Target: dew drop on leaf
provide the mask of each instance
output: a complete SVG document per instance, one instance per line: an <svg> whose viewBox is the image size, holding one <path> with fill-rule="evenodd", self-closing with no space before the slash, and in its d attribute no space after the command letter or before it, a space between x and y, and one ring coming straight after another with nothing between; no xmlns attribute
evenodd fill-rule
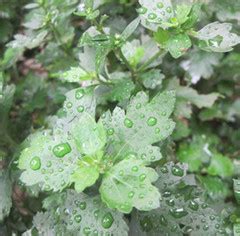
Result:
<svg viewBox="0 0 240 236"><path fill-rule="evenodd" d="M174 206L175 204L174 199L168 199L170 200L166 200L166 204L169 206Z"/></svg>
<svg viewBox="0 0 240 236"><path fill-rule="evenodd" d="M143 7L142 7L138 9L137 8L137 12L140 14L145 14L147 12L147 8Z"/></svg>
<svg viewBox="0 0 240 236"><path fill-rule="evenodd" d="M141 182L145 180L146 179L146 175L145 174L141 174L139 177L139 179Z"/></svg>
<svg viewBox="0 0 240 236"><path fill-rule="evenodd" d="M52 166L52 162L50 161L48 161L46 165L47 167L51 167Z"/></svg>
<svg viewBox="0 0 240 236"><path fill-rule="evenodd" d="M167 7L166 11L169 13L173 12L172 11L172 8L171 7Z"/></svg>
<svg viewBox="0 0 240 236"><path fill-rule="evenodd" d="M133 197L135 193L132 191L128 193L128 197L130 198L134 198Z"/></svg>
<svg viewBox="0 0 240 236"><path fill-rule="evenodd" d="M79 208L82 210L85 210L86 208L86 202L82 202L79 204Z"/></svg>
<svg viewBox="0 0 240 236"><path fill-rule="evenodd" d="M174 208L169 210L171 214L174 218L181 218L187 215L189 213L182 208Z"/></svg>
<svg viewBox="0 0 240 236"><path fill-rule="evenodd" d="M81 89L78 89L75 94L75 98L79 100L80 99L82 98L84 94L83 93Z"/></svg>
<svg viewBox="0 0 240 236"><path fill-rule="evenodd" d="M84 111L84 106L78 106L77 110L80 114L81 113Z"/></svg>
<svg viewBox="0 0 240 236"><path fill-rule="evenodd" d="M160 168L160 171L163 173L168 173L168 170L166 166L164 166Z"/></svg>
<svg viewBox="0 0 240 236"><path fill-rule="evenodd" d="M53 149L53 152L55 156L61 158L65 156L67 154L71 152L71 148L69 144L67 143L64 143L56 145Z"/></svg>
<svg viewBox="0 0 240 236"><path fill-rule="evenodd" d="M128 128L132 128L133 127L133 123L130 119L126 118L124 121L124 125Z"/></svg>
<svg viewBox="0 0 240 236"><path fill-rule="evenodd" d="M153 126L157 124L157 119L154 117L150 117L147 122L148 126Z"/></svg>
<svg viewBox="0 0 240 236"><path fill-rule="evenodd" d="M192 199L189 203L189 208L195 211L197 211L199 207L198 203L193 200Z"/></svg>
<svg viewBox="0 0 240 236"><path fill-rule="evenodd" d="M165 226L167 226L168 223L166 219L162 214L159 219L160 223L161 224Z"/></svg>
<svg viewBox="0 0 240 236"><path fill-rule="evenodd" d="M148 16L149 21L150 20L153 20L157 18L157 15L154 13L150 13Z"/></svg>
<svg viewBox="0 0 240 236"><path fill-rule="evenodd" d="M141 103L139 103L136 105L136 109L140 109L141 107Z"/></svg>
<svg viewBox="0 0 240 236"><path fill-rule="evenodd" d="M32 158L30 162L30 168L33 170L39 170L41 167L41 161L39 157L36 156Z"/></svg>
<svg viewBox="0 0 240 236"><path fill-rule="evenodd" d="M74 219L77 223L80 223L82 219L81 214L80 216L79 214L75 216Z"/></svg>
<svg viewBox="0 0 240 236"><path fill-rule="evenodd" d="M173 166L171 170L173 175L181 177L185 174L184 173L183 169L181 169L181 168L177 166Z"/></svg>
<svg viewBox="0 0 240 236"><path fill-rule="evenodd" d="M112 214L110 212L108 213L103 216L101 224L102 224L103 228L108 229L111 227L114 221Z"/></svg>
<svg viewBox="0 0 240 236"><path fill-rule="evenodd" d="M69 102L66 104L67 108L72 108L72 104L73 103Z"/></svg>
<svg viewBox="0 0 240 236"><path fill-rule="evenodd" d="M114 134L114 129L113 128L109 128L107 131L107 134L110 136Z"/></svg>
<svg viewBox="0 0 240 236"><path fill-rule="evenodd" d="M156 134L159 134L160 133L160 129L158 128L156 128L155 131Z"/></svg>
<svg viewBox="0 0 240 236"><path fill-rule="evenodd" d="M157 6L160 10L161 9L164 7L164 4L160 2L160 3L157 4Z"/></svg>
<svg viewBox="0 0 240 236"><path fill-rule="evenodd" d="M132 169L132 171L137 172L138 171L138 167L137 166L133 166Z"/></svg>
<svg viewBox="0 0 240 236"><path fill-rule="evenodd" d="M91 233L91 229L89 227L85 227L83 230L83 232L85 235L89 235Z"/></svg>

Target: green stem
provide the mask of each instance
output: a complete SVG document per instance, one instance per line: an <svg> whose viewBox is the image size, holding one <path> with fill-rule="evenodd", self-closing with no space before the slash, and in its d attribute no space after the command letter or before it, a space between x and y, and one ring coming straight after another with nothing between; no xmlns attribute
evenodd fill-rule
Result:
<svg viewBox="0 0 240 236"><path fill-rule="evenodd" d="M137 69L137 73L143 72L146 68L150 65L160 56L165 54L166 52L162 50L159 50L158 52L147 61L141 66Z"/></svg>

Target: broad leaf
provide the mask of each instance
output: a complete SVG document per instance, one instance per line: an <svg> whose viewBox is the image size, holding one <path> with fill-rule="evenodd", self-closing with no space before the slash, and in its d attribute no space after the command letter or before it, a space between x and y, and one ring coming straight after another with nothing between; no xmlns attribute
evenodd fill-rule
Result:
<svg viewBox="0 0 240 236"><path fill-rule="evenodd" d="M161 159L159 147L151 145L165 139L171 134L175 126L174 122L169 117L173 111L175 100L175 93L172 91L167 91L156 95L150 102L147 95L143 92L138 93L131 101L127 108L126 115L123 109L116 107L111 115L110 111L106 113L101 118L104 125L107 130L110 155L114 157L114 160L125 158L128 154L133 153L137 154L137 158L141 159L147 162L155 161Z"/></svg>
<svg viewBox="0 0 240 236"><path fill-rule="evenodd" d="M197 38L201 40L200 43L200 47L204 49L204 50L218 52L227 52L232 50L234 46L240 43L240 37L234 33L231 33L232 25L233 24L225 23L214 22L209 24L200 30L197 34Z"/></svg>
<svg viewBox="0 0 240 236"><path fill-rule="evenodd" d="M159 207L159 203L160 195L157 189L151 183L156 181L158 177L155 171L151 168L145 167L143 161L135 160L131 158L123 160L110 169L104 176L100 189L101 197L104 202L111 208L116 208L120 211L124 213L131 213L133 206L140 210L147 211Z"/></svg>

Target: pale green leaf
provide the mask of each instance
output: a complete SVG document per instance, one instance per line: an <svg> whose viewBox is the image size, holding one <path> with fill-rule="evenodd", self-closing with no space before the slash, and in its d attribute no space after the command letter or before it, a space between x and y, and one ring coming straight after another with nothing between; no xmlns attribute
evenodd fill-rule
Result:
<svg viewBox="0 0 240 236"><path fill-rule="evenodd" d="M120 211L124 213L130 213L135 206L137 209L147 211L159 207L159 203L160 195L157 189L151 183L156 181L158 177L155 171L151 168L145 167L143 161L133 159L129 158L121 161L113 167L104 175L100 189L101 197L104 202L111 208L116 208Z"/></svg>

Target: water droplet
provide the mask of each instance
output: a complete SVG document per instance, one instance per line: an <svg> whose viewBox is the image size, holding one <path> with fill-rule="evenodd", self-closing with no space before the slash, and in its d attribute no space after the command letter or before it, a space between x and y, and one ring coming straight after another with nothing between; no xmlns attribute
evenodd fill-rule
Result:
<svg viewBox="0 0 240 236"><path fill-rule="evenodd" d="M167 7L166 11L169 13L173 12L172 11L172 8L171 7Z"/></svg>
<svg viewBox="0 0 240 236"><path fill-rule="evenodd" d="M139 177L140 181L143 182L146 178L146 174L141 174Z"/></svg>
<svg viewBox="0 0 240 236"><path fill-rule="evenodd" d="M66 108L72 108L72 103L71 102L67 102L66 106L68 107Z"/></svg>
<svg viewBox="0 0 240 236"><path fill-rule="evenodd" d="M138 171L138 167L137 166L133 166L132 169L132 171L137 172Z"/></svg>
<svg viewBox="0 0 240 236"><path fill-rule="evenodd" d="M52 162L50 161L48 161L46 165L47 167L51 167L52 166Z"/></svg>
<svg viewBox="0 0 240 236"><path fill-rule="evenodd" d="M83 232L85 235L89 235L91 233L91 229L89 227L85 227L83 230Z"/></svg>
<svg viewBox="0 0 240 236"><path fill-rule="evenodd" d="M76 215L74 218L74 220L78 223L80 223L82 219L81 215Z"/></svg>
<svg viewBox="0 0 240 236"><path fill-rule="evenodd" d="M158 128L156 128L155 131L156 134L159 134L160 133L160 129Z"/></svg>
<svg viewBox="0 0 240 236"><path fill-rule="evenodd" d="M84 106L78 106L77 110L80 114L81 113L84 111Z"/></svg>
<svg viewBox="0 0 240 236"><path fill-rule="evenodd" d="M138 9L137 8L137 12L140 14L145 14L147 12L147 8L143 7L142 7Z"/></svg>
<svg viewBox="0 0 240 236"><path fill-rule="evenodd" d="M164 7L164 4L162 3L158 3L157 6L160 10L161 9Z"/></svg>
<svg viewBox="0 0 240 236"><path fill-rule="evenodd" d="M174 165L176 166L173 166L171 170L173 175L181 177L185 174L184 173L183 169L182 169L178 166Z"/></svg>
<svg viewBox="0 0 240 236"><path fill-rule="evenodd" d="M82 98L84 94L83 93L82 89L78 89L75 94L75 98L79 100L80 99Z"/></svg>
<svg viewBox="0 0 240 236"><path fill-rule="evenodd" d="M124 171L122 170L120 170L119 173L120 176L123 176L124 175Z"/></svg>
<svg viewBox="0 0 240 236"><path fill-rule="evenodd" d="M71 148L69 144L67 143L62 143L57 145L53 148L53 152L55 156L61 158L65 156L67 154L71 152Z"/></svg>
<svg viewBox="0 0 240 236"><path fill-rule="evenodd" d="M160 171L163 173L168 173L168 168L165 166L164 166L160 168Z"/></svg>
<svg viewBox="0 0 240 236"><path fill-rule="evenodd" d="M132 128L133 127L133 123L130 119L126 118L124 121L124 125L128 128Z"/></svg>
<svg viewBox="0 0 240 236"><path fill-rule="evenodd" d="M110 136L114 134L114 129L113 128L109 128L107 131L107 134Z"/></svg>
<svg viewBox="0 0 240 236"><path fill-rule="evenodd" d="M175 204L174 199L168 199L170 200L166 200L166 204L170 206L174 206Z"/></svg>
<svg viewBox="0 0 240 236"><path fill-rule="evenodd" d="M198 203L193 200L192 199L189 203L189 208L195 211L197 211L199 207Z"/></svg>
<svg viewBox="0 0 240 236"><path fill-rule="evenodd" d="M41 161L39 157L36 156L32 158L30 162L30 168L33 170L39 170L41 167Z"/></svg>
<svg viewBox="0 0 240 236"><path fill-rule="evenodd" d="M203 209L207 208L209 206L205 203L204 203L201 205Z"/></svg>
<svg viewBox="0 0 240 236"><path fill-rule="evenodd" d="M171 214L174 218L181 218L187 215L189 213L182 208L174 208L169 210Z"/></svg>
<svg viewBox="0 0 240 236"><path fill-rule="evenodd" d="M149 216L145 216L144 218L140 220L140 224L142 229L144 230L142 231L148 232L152 230L153 229L153 225L150 217Z"/></svg>
<svg viewBox="0 0 240 236"><path fill-rule="evenodd" d="M160 114L162 114L162 116L166 116L167 113L164 111Z"/></svg>
<svg viewBox="0 0 240 236"><path fill-rule="evenodd" d="M139 195L139 199L142 199L146 196L142 193L140 194Z"/></svg>
<svg viewBox="0 0 240 236"><path fill-rule="evenodd" d="M157 124L157 119L154 117L150 117L147 122L148 126L153 126Z"/></svg>
<svg viewBox="0 0 240 236"><path fill-rule="evenodd" d="M150 13L148 16L149 21L150 20L153 20L157 18L157 15L154 13Z"/></svg>
<svg viewBox="0 0 240 236"><path fill-rule="evenodd" d="M206 231L210 228L209 227L208 225L204 225L203 228L204 231Z"/></svg>
<svg viewBox="0 0 240 236"><path fill-rule="evenodd" d="M136 109L140 109L141 107L141 103L139 103L136 105Z"/></svg>
<svg viewBox="0 0 240 236"><path fill-rule="evenodd" d="M165 217L161 215L159 218L160 224L163 224L161 225L167 226L168 224L168 223Z"/></svg>
<svg viewBox="0 0 240 236"><path fill-rule="evenodd" d="M213 214L211 217L210 215L210 220L213 220L211 221L215 220L215 216Z"/></svg>
<svg viewBox="0 0 240 236"><path fill-rule="evenodd" d="M86 202L82 202L79 204L79 208L82 210L85 210L86 208Z"/></svg>
<svg viewBox="0 0 240 236"><path fill-rule="evenodd" d="M128 193L128 197L130 198L134 198L133 197L135 193L132 191Z"/></svg>
<svg viewBox="0 0 240 236"><path fill-rule="evenodd" d="M99 212L99 210L95 210L94 213L95 218L98 218L100 210Z"/></svg>
<svg viewBox="0 0 240 236"><path fill-rule="evenodd" d="M170 197L171 196L171 192L169 191L164 191L162 195L164 197Z"/></svg>

